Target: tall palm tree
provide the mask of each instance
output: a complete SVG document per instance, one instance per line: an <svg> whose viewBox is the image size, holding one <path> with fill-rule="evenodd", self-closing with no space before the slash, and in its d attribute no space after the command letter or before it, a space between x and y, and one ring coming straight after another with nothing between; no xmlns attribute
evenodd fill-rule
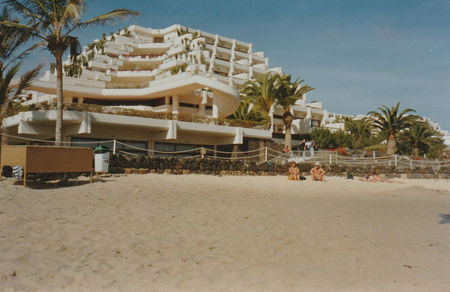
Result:
<svg viewBox="0 0 450 292"><path fill-rule="evenodd" d="M86 0L5 0L2 2L19 16L23 23L4 20L0 24L7 27L14 28L18 31L28 34L32 37L39 40L39 45L44 46L48 49L55 58L56 62L57 82L57 114L55 136L55 145L61 145L63 133L63 66L62 59L65 52L70 48L71 55L74 56L79 53L79 45L78 38L72 35L75 30L98 24L105 24L113 20L131 15L136 15L139 13L125 9L117 9L85 21L80 21L80 18L84 11Z"/></svg>
<svg viewBox="0 0 450 292"><path fill-rule="evenodd" d="M415 110L407 108L399 113L399 109L400 101L396 105L390 108L384 105L378 108L378 111L370 111L368 114L370 115L375 127L379 129L383 133L384 133L387 139L387 155L393 155L396 151L396 140L398 135L402 130L406 129L411 126L413 122L417 120L418 116L417 115L409 114L407 113L415 112Z"/></svg>
<svg viewBox="0 0 450 292"><path fill-rule="evenodd" d="M353 139L353 147L357 148L358 149L363 147L364 145L364 140L370 137L371 134L373 129L373 125L371 120L367 118L358 119L346 118L345 119L345 130L349 132L351 135Z"/></svg>
<svg viewBox="0 0 450 292"><path fill-rule="evenodd" d="M278 89L277 94L276 104L281 106L283 109L283 120L285 128L285 146L289 147L289 149L292 149L292 135L291 130L294 117L291 111L291 108L295 103L298 99L303 99L304 94L315 89L307 85L301 85L305 81L297 79L291 82L291 75L282 75L279 79Z"/></svg>
<svg viewBox="0 0 450 292"><path fill-rule="evenodd" d="M285 127L285 146L288 146L291 150L292 139L291 128L294 117L290 111L291 107L298 99L302 99L306 92L313 90L313 88L308 85L302 85L303 80L296 79L293 82L290 75L283 75L275 74L271 72L267 72L266 74L258 77L253 81L249 81L244 85L243 93L250 101L254 105L255 109L265 113L271 112L279 104L283 109L283 120Z"/></svg>

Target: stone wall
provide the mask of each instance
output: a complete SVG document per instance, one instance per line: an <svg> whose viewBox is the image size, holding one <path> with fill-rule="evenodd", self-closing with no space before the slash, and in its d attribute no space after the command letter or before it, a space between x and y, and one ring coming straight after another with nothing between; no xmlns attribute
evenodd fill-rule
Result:
<svg viewBox="0 0 450 292"><path fill-rule="evenodd" d="M180 174L187 174L194 173L199 174L222 175L286 175L289 167L288 163L280 164L274 164L265 162L260 164L254 161L213 159L199 159L197 158L189 159L154 157L127 157L120 155L112 155L110 161L110 173L157 173ZM322 165L329 176L347 176L350 172L354 176L364 176L368 173L377 174L384 174L389 178L401 177L416 178L450 178L450 166L435 168L430 167L418 168L410 168L387 166L367 166ZM302 163L298 165L304 176L308 175L309 171L314 165L311 163Z"/></svg>

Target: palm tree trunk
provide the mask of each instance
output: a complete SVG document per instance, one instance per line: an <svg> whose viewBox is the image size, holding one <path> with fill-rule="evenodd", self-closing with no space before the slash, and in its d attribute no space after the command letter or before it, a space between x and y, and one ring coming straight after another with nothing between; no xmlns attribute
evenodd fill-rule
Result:
<svg viewBox="0 0 450 292"><path fill-rule="evenodd" d="M396 148L396 143L395 136L392 134L391 133L388 137L387 142L387 155L391 155L395 154Z"/></svg>
<svg viewBox="0 0 450 292"><path fill-rule="evenodd" d="M420 157L419 156L419 150L417 146L414 146L413 152L413 156L416 158Z"/></svg>
<svg viewBox="0 0 450 292"><path fill-rule="evenodd" d="M285 148L286 146L290 149L288 150L292 150L292 138L291 129L291 125L285 125L286 129L285 130Z"/></svg>
<svg viewBox="0 0 450 292"><path fill-rule="evenodd" d="M285 111L283 115L283 118L285 126L285 144L284 146L289 148L289 150L292 150L292 135L291 130L293 118L292 114L288 111Z"/></svg>
<svg viewBox="0 0 450 292"><path fill-rule="evenodd" d="M62 55L55 55L56 59L57 82L57 112L55 132L55 145L57 146L61 146L62 144L63 130L63 83L62 60Z"/></svg>

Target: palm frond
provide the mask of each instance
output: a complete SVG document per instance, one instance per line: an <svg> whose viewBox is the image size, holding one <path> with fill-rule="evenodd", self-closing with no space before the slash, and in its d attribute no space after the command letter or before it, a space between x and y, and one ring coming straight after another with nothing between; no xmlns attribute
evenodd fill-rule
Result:
<svg viewBox="0 0 450 292"><path fill-rule="evenodd" d="M22 91L31 85L32 80L36 78L39 72L43 67L43 64L39 64L38 66L31 70L27 72L23 75L22 76L18 84L17 88L14 93L14 99L18 97L17 96L21 94Z"/></svg>
<svg viewBox="0 0 450 292"><path fill-rule="evenodd" d="M116 9L112 11L92 18L86 21L78 23L71 29L67 31L65 35L69 34L76 29L90 26L91 25L104 25L111 22L115 21L119 19L124 19L130 16L138 16L139 14L138 12L126 9Z"/></svg>
<svg viewBox="0 0 450 292"><path fill-rule="evenodd" d="M0 79L0 104L3 105L9 98L10 85L14 77L18 71L21 64L17 64L8 70L4 77L5 78Z"/></svg>

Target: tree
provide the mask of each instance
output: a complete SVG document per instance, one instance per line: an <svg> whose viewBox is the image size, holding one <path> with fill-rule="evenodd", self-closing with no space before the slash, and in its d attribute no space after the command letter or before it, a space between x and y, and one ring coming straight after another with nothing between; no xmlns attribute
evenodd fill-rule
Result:
<svg viewBox="0 0 450 292"><path fill-rule="evenodd" d="M28 35L40 41L38 44L46 47L55 58L56 62L57 82L57 114L55 136L55 145L61 145L63 133L63 68L62 57L69 48L71 56L76 56L79 52L80 46L77 37L71 35L75 30L98 24L105 24L113 20L131 15L137 15L137 12L124 9L117 9L107 13L92 18L86 21L80 21L80 16L83 14L86 2L85 0L4 0L3 3L19 16L23 23L5 20L1 21L0 25L11 28Z"/></svg>
<svg viewBox="0 0 450 292"><path fill-rule="evenodd" d="M291 75L282 75L279 79L278 92L276 102L276 104L281 106L283 109L283 120L285 128L285 146L289 147L289 149L292 149L292 136L291 132L292 124L294 117L291 111L291 108L295 103L298 99L303 99L304 94L315 89L307 85L302 85L303 80L298 79L291 81Z"/></svg>
<svg viewBox="0 0 450 292"><path fill-rule="evenodd" d="M345 118L345 130L349 132L352 136L353 140L352 146L357 149L360 149L364 147L371 134L373 130L373 125L371 120L367 118L357 119Z"/></svg>
<svg viewBox="0 0 450 292"><path fill-rule="evenodd" d="M432 129L428 123L424 122L418 122L413 124L407 129L401 133L400 138L401 148L408 152L415 157L418 158L420 154L428 153L428 152L432 145L439 144L440 140L442 140L437 132Z"/></svg>
<svg viewBox="0 0 450 292"><path fill-rule="evenodd" d="M0 133L4 132L2 124L4 118L7 112L11 101L20 95L22 91L29 86L32 79L36 77L42 66L42 64L24 74L15 85L13 81L19 70L21 64L20 62L35 46L25 49L21 49L29 39L29 35L11 28L0 25ZM5 21L16 21L11 19L7 10L4 8L0 15L0 22ZM0 146L2 143L2 136L0 136Z"/></svg>
<svg viewBox="0 0 450 292"><path fill-rule="evenodd" d="M261 112L263 111L256 110L253 104L249 98L245 96L241 96L240 106L239 107L229 118L236 120L245 121L251 121L260 122L268 120L268 117L266 112Z"/></svg>
<svg viewBox="0 0 450 292"><path fill-rule="evenodd" d="M327 128L326 128L321 127L313 129L313 130L310 135L313 140L318 144L320 148L332 148L336 147L336 136Z"/></svg>
<svg viewBox="0 0 450 292"><path fill-rule="evenodd" d="M337 130L339 131L334 132L335 140L336 147L344 147L342 148L351 147L352 145L352 136L348 133L347 132L342 130Z"/></svg>
<svg viewBox="0 0 450 292"><path fill-rule="evenodd" d="M274 110L275 106L280 105L283 109L283 120L285 127L285 146L292 148L291 128L294 118L291 112L291 106L295 104L296 100L301 99L306 92L313 90L313 88L308 85L302 85L303 80L297 79L291 82L291 76L275 74L271 72L267 72L264 76L260 76L254 81L248 81L244 87L243 92L254 106L256 110L268 113Z"/></svg>
<svg viewBox="0 0 450 292"><path fill-rule="evenodd" d="M400 131L408 128L413 122L417 120L418 116L407 113L414 112L416 111L410 108L405 109L399 113L399 107L400 103L397 103L397 105L390 108L384 105L378 108L378 111L370 111L368 114L370 115L375 127L379 129L385 136L387 140L387 155L393 155L396 151L396 140Z"/></svg>
<svg viewBox="0 0 450 292"><path fill-rule="evenodd" d="M266 113L270 112L275 101L277 97L279 75L269 72L266 73L266 74L259 76L253 81L249 81L244 85L244 89L242 91L243 94L248 97L249 101L254 104L256 110Z"/></svg>

